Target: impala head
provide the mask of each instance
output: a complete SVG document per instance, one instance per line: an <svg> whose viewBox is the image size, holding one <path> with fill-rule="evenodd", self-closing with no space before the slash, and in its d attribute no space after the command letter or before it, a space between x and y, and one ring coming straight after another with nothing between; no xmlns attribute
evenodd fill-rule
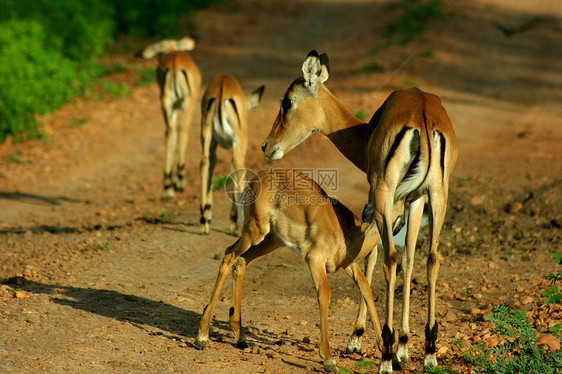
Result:
<svg viewBox="0 0 562 374"><path fill-rule="evenodd" d="M281 107L270 133L262 146L265 157L275 160L281 159L284 155L309 137L313 131L318 130L318 126L324 122L324 114L318 94L326 88L322 85L329 77L328 55L324 54L320 55L314 50L309 53L302 66L303 77L295 80L290 86L281 100Z"/></svg>

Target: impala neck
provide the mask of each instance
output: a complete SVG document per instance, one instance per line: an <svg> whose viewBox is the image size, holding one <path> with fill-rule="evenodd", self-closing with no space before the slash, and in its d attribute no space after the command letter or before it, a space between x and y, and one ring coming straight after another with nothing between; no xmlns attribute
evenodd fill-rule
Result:
<svg viewBox="0 0 562 374"><path fill-rule="evenodd" d="M327 136L343 155L362 171L366 173L365 148L367 140L366 136L368 125L360 120L344 107L332 93L328 89L324 87L323 94L330 105L324 105L325 120L324 124L324 128L319 129L320 132Z"/></svg>

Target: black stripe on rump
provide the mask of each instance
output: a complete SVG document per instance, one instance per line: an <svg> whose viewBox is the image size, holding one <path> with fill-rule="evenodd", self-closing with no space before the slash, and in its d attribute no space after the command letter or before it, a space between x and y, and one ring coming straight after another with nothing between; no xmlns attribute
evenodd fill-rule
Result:
<svg viewBox="0 0 562 374"><path fill-rule="evenodd" d="M206 114L208 112L209 112L211 106L216 99L215 98L211 98L207 104L206 108L205 109Z"/></svg>
<svg viewBox="0 0 562 374"><path fill-rule="evenodd" d="M394 155L397 149L405 135L407 131L413 129L409 127L403 127L400 131L396 136L392 145L389 151L385 164L385 169L387 168L390 161Z"/></svg>
<svg viewBox="0 0 562 374"><path fill-rule="evenodd" d="M192 93L192 87L191 87L187 72L184 70L180 70L182 75L184 76L185 80L187 85L186 90L190 96Z"/></svg>
<svg viewBox="0 0 562 374"><path fill-rule="evenodd" d="M415 155L413 160L409 167L407 172L403 179L403 180L407 180L413 177L416 172L417 172L419 163L421 162L421 155L420 134L418 130L414 128L414 133L413 138L410 144L410 155Z"/></svg>
<svg viewBox="0 0 562 374"><path fill-rule="evenodd" d="M446 140L443 134L442 133L437 131L438 134L440 138L440 163L443 174L444 176L445 174L445 160L446 144Z"/></svg>

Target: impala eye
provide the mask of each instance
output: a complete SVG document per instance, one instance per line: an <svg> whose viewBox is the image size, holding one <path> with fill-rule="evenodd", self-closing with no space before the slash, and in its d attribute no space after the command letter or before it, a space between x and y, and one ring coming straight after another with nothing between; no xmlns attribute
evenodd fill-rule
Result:
<svg viewBox="0 0 562 374"><path fill-rule="evenodd" d="M283 98L281 101L281 107L283 111L283 112L287 112L292 106L293 105L293 101L291 99L287 98Z"/></svg>

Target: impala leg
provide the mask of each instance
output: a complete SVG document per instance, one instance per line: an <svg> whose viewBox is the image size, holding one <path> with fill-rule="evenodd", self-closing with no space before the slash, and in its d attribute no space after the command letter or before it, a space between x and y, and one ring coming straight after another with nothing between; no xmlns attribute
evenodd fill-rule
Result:
<svg viewBox="0 0 562 374"><path fill-rule="evenodd" d="M241 254L251 246L251 242L247 236L239 238L232 246L228 247L221 263L213 291L209 302L205 308L200 322L198 335L193 344L199 349L203 349L207 347L209 343L209 329L217 301L227 276L238 259Z"/></svg>
<svg viewBox="0 0 562 374"><path fill-rule="evenodd" d="M235 183L234 194L234 200L232 203L230 217L230 232L233 236L238 234L238 221L240 210L240 206L239 201L246 184L245 176L242 171L244 168L245 164L246 144L235 142L233 148L233 152L232 167L233 171L239 171L232 174L236 180L232 181Z"/></svg>
<svg viewBox="0 0 562 374"><path fill-rule="evenodd" d="M173 109L171 105L165 105L163 102L163 108L162 108L164 115L166 124L165 143L165 159L164 182L163 180L164 189L162 195L162 199L174 198L173 169L178 135L177 122L177 112Z"/></svg>
<svg viewBox="0 0 562 374"><path fill-rule="evenodd" d="M386 283L386 322L382 331L383 345L381 362L379 368L379 373L386 374L393 372L393 346L395 339L393 327L394 294L396 279L397 257L397 252L394 245L393 235L392 208L392 202L382 201L374 206L383 206L386 208L384 214L376 210L375 213L375 218L382 240L385 254L384 271ZM387 194L383 193L378 196L393 196L393 194Z"/></svg>
<svg viewBox="0 0 562 374"><path fill-rule="evenodd" d="M201 186L200 224L201 232L206 235L209 234L209 226L212 219L212 180L217 158L216 155L217 144L212 137L211 127L202 137L203 154L200 166Z"/></svg>
<svg viewBox="0 0 562 374"><path fill-rule="evenodd" d="M320 315L320 328L321 332L320 349L320 355L324 363L324 369L328 372L336 372L337 368L336 361L332 355L329 347L327 321L328 311L331 297L331 293L326 274L325 263L324 261L311 258L308 263L317 293L317 297L319 305Z"/></svg>
<svg viewBox="0 0 562 374"><path fill-rule="evenodd" d="M366 320L367 306L364 298L361 298L359 309L354 329L348 341L346 349L346 353L361 352L361 340L366 324ZM369 255L366 256L365 261L365 276L369 286L371 286L372 278L378 255L378 244ZM379 329L380 327L380 321L379 323Z"/></svg>
<svg viewBox="0 0 562 374"><path fill-rule="evenodd" d="M187 101L180 120L178 142L178 158L176 179L174 184L174 188L176 191L183 192L185 188L186 160L186 155L189 138L189 131L193 112L195 105L194 100L186 94L186 99Z"/></svg>
<svg viewBox="0 0 562 374"><path fill-rule="evenodd" d="M410 308L411 282L412 271L414 263L415 248L418 235L423 214L425 197L410 202L406 240L402 262L404 274L403 287L403 304L401 328L398 345L396 353L396 357L399 363L403 364L410 360L408 346L408 341L411 334L409 322Z"/></svg>
<svg viewBox="0 0 562 374"><path fill-rule="evenodd" d="M430 366L437 367L436 350L437 331L438 329L435 319L436 299L436 285L439 267L439 255L438 251L439 241L439 237L445 215L447 202L447 187L446 184L434 189L430 189L429 194L430 249L427 264L428 288L428 322L426 326L425 333L426 337L425 342L425 348L424 367Z"/></svg>
<svg viewBox="0 0 562 374"><path fill-rule="evenodd" d="M368 279L364 276L356 262L352 263L352 264L345 268L346 273L349 275L361 291L362 298L362 302L366 303L375 332L376 336L377 344L378 348L382 351L383 342L382 338L382 334L381 325L376 309L373 299L371 288Z"/></svg>
<svg viewBox="0 0 562 374"><path fill-rule="evenodd" d="M243 282L247 265L255 259L270 253L279 247L281 244L275 235L270 234L266 236L262 242L252 247L239 258L234 266L233 275L233 305L229 311L229 324L235 335L236 344L238 348L243 348L247 347L246 338L241 323L241 302Z"/></svg>
<svg viewBox="0 0 562 374"><path fill-rule="evenodd" d="M246 260L242 257L240 257L234 266L233 277L233 305L229 311L229 324L235 335L236 346L239 348L246 348L247 346L245 335L241 325L241 301L243 282L247 264Z"/></svg>

